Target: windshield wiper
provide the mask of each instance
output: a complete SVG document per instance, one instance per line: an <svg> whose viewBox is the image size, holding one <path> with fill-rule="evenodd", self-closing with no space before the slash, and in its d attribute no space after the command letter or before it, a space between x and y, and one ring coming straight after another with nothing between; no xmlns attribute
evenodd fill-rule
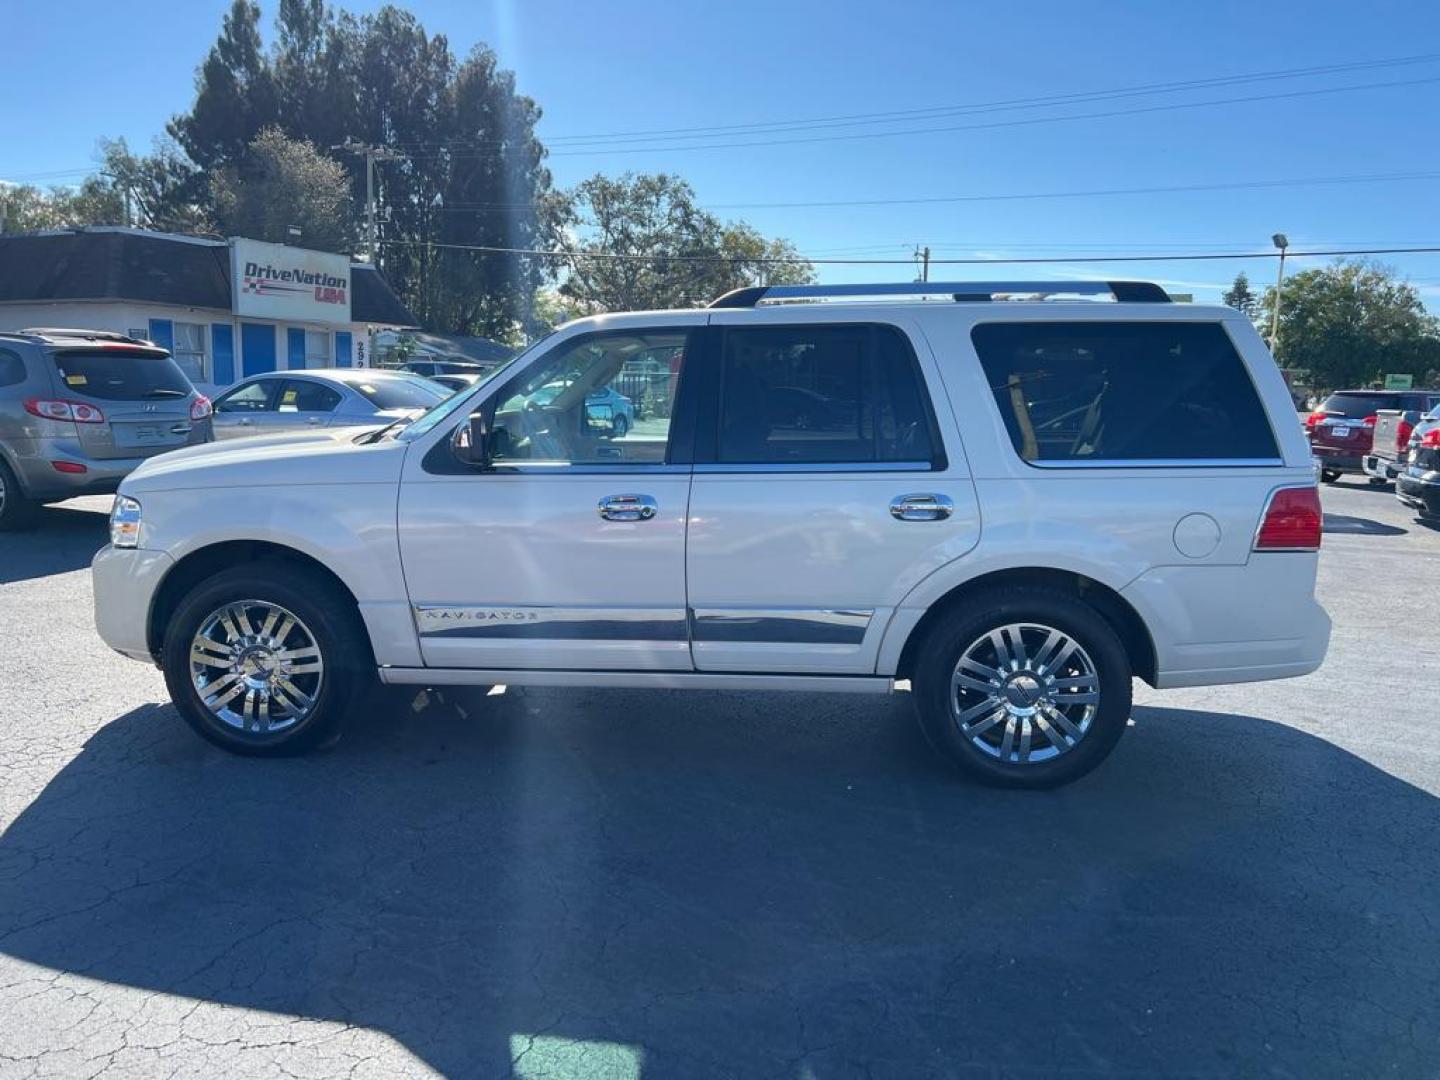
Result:
<svg viewBox="0 0 1440 1080"><path fill-rule="evenodd" d="M386 437L392 430L404 427L412 423L414 418L408 417L403 417L389 423L385 426L372 433L366 440L366 445L377 443Z"/></svg>
<svg viewBox="0 0 1440 1080"><path fill-rule="evenodd" d="M147 399L183 397L188 396L188 391L179 390L168 388L156 388L146 392L143 396Z"/></svg>

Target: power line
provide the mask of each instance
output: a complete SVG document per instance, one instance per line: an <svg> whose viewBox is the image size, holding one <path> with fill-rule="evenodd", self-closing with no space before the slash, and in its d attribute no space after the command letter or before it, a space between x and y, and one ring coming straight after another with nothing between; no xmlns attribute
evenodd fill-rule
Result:
<svg viewBox="0 0 1440 1080"><path fill-rule="evenodd" d="M754 121L737 124L624 131L590 134L547 136L546 144L567 144L599 141L630 140L653 141L661 137L694 138L741 133L805 129L937 118L941 116L990 111L1000 111L1201 89L1206 88L1427 63L1440 60L1440 52L1365 61L1245 73L1235 75L1165 82L1043 96L889 111L772 121ZM442 148L441 143L423 141L401 144L415 149ZM499 140L477 140L453 145L492 146Z"/></svg>
<svg viewBox="0 0 1440 1080"><path fill-rule="evenodd" d="M515 255L561 260L586 259L625 261L782 265L806 262L817 265L914 265L914 258L811 258L799 253L791 258L756 258L656 253L652 254L588 251L566 251L422 241L393 240L388 245ZM1010 265L1033 264L1170 262L1267 259L1279 257L1276 250L1256 252L1141 254L1087 257L1051 256L949 258L931 258L930 265ZM1288 258L1399 254L1440 254L1440 246L1409 247L1340 248L1325 250L1289 251Z"/></svg>
<svg viewBox="0 0 1440 1080"><path fill-rule="evenodd" d="M878 139L962 131L986 130L1166 112L1215 106L1301 98L1363 90L1386 89L1440 82L1440 76L1415 79L1386 81L1338 87L1327 87L1190 102L1179 102L1066 115L1031 117L972 124L935 126L892 131L847 133L794 138L673 145L628 146L554 151L549 156L609 155L613 154L753 148ZM448 159L452 161L479 160L490 155L440 151L411 155L418 160Z"/></svg>
<svg viewBox="0 0 1440 1080"><path fill-rule="evenodd" d="M1027 193L1004 193L923 197L894 197L848 200L707 203L706 209L720 210L747 209L846 208L869 206L927 205L931 204L1058 199L1271 188L1440 179L1440 171L1220 182L1215 183ZM426 209L423 213L481 213L511 211L522 212L539 208L540 202L462 203Z"/></svg>

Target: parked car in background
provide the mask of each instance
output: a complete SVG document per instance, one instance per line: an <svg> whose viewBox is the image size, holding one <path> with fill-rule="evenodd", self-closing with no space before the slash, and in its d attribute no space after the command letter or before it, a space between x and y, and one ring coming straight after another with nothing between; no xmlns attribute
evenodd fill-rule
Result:
<svg viewBox="0 0 1440 1080"><path fill-rule="evenodd" d="M636 417L634 405L629 398L619 393L612 386L605 386L586 395L586 419L589 424L602 428L608 427L615 437L623 437L633 429ZM530 401L541 407L549 405L571 384L565 381L557 381L546 385L530 395Z"/></svg>
<svg viewBox="0 0 1440 1080"><path fill-rule="evenodd" d="M498 365L487 365L471 361L436 359L422 359L404 362L397 370L427 377L444 374L470 374L482 376Z"/></svg>
<svg viewBox="0 0 1440 1080"><path fill-rule="evenodd" d="M211 440L210 401L197 391L166 349L116 333L62 329L36 329L0 333L0 531L29 524L38 505L87 494L109 494L141 462L164 451Z"/></svg>
<svg viewBox="0 0 1440 1080"><path fill-rule="evenodd" d="M1425 411L1440 403L1440 392L1417 390L1405 391L1348 390L1331 393L1305 420L1305 427L1314 455L1322 461L1322 482L1332 483L1343 474L1366 475L1364 461L1374 447L1374 430L1380 410ZM1386 480L1370 474L1372 484L1384 484Z"/></svg>
<svg viewBox="0 0 1440 1080"><path fill-rule="evenodd" d="M1159 286L1131 282L931 283L743 288L705 309L613 314L574 321L522 354L504 374L451 397L406 426L183 451L144 466L120 488L109 545L92 564L99 634L120 653L162 666L173 702L199 735L233 752L261 755L301 752L339 734L369 681L423 686L504 684L879 693L909 689L931 744L978 779L1012 787L1050 787L1082 776L1108 755L1130 720L1134 675L1162 689L1291 677L1315 671L1325 655L1331 623L1313 596L1323 518L1309 454L1283 380L1251 322L1235 309L1171 303ZM675 355L675 409L622 439L592 414L592 401L622 377L626 360L640 353ZM1101 292L1116 302L1004 302L1004 295ZM794 389L825 401L825 423L798 426Z"/></svg>
<svg viewBox="0 0 1440 1080"><path fill-rule="evenodd" d="M249 376L215 399L213 423L215 439L226 439L320 428L382 424L414 416L447 398L452 390L430 380L410 373L367 369L334 368L275 372Z"/></svg>
<svg viewBox="0 0 1440 1080"><path fill-rule="evenodd" d="M1428 413L1417 423L1409 441L1406 456L1396 475L1396 495L1401 502L1415 510L1422 519L1440 524L1440 405Z"/></svg>
<svg viewBox="0 0 1440 1080"><path fill-rule="evenodd" d="M448 388L453 392L469 389L483 379L483 375L476 373L444 373L428 376L432 381Z"/></svg>
<svg viewBox="0 0 1440 1080"><path fill-rule="evenodd" d="M1373 432L1371 453L1364 456L1362 466L1365 473L1376 483L1387 483L1395 479L1399 471L1404 468L1414 432L1428 411L1440 404L1440 393L1428 395L1423 401L1409 403L1415 407L1405 408L1382 409L1377 412Z"/></svg>

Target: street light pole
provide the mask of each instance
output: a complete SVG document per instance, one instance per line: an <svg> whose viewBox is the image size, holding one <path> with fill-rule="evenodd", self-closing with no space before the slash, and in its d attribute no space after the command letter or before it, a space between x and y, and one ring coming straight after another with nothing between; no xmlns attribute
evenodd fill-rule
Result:
<svg viewBox="0 0 1440 1080"><path fill-rule="evenodd" d="M1270 349L1273 355L1277 345L1286 252L1288 245L1288 240L1284 233L1277 233L1272 236L1272 241L1279 252L1279 264L1274 303L1272 309L1272 321L1269 345Z"/></svg>

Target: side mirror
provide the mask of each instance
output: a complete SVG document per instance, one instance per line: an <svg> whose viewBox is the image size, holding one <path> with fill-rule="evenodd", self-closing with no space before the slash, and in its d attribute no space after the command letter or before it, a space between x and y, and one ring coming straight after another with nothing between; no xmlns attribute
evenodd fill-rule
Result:
<svg viewBox="0 0 1440 1080"><path fill-rule="evenodd" d="M462 425L457 429L453 438L453 446L456 457L463 463L478 468L488 468L491 462L490 434L483 410L477 410L471 414L466 424Z"/></svg>

